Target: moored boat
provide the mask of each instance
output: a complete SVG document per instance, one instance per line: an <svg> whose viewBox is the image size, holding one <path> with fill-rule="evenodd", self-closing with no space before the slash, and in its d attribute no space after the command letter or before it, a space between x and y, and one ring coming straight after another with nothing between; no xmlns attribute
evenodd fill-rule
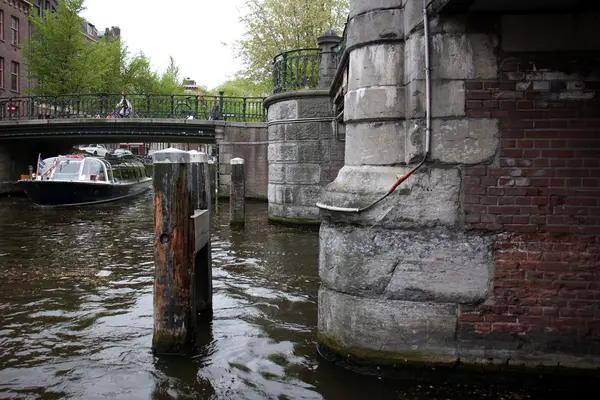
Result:
<svg viewBox="0 0 600 400"><path fill-rule="evenodd" d="M120 158L105 158L86 156L78 154L53 157L38 161L38 171L29 178L19 180L18 184L25 192L32 202L38 205L55 206L71 206L102 203L134 196L141 193L150 188L152 179L144 165L138 161Z"/></svg>

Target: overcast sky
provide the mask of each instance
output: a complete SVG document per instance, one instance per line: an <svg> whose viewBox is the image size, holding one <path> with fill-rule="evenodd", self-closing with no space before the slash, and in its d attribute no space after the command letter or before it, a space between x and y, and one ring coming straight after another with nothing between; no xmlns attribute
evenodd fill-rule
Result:
<svg viewBox="0 0 600 400"><path fill-rule="evenodd" d="M233 76L235 72L241 68L241 62L235 58L231 46L227 46L243 36L243 27L239 24L238 19L244 9L245 0L173 0L161 1L139 0L85 0L84 5L86 9L81 16L98 28L99 32L103 32L106 27L117 26L121 28L121 37L133 54L142 51L150 58L155 70L161 72L165 71L171 54L180 68L180 78L190 77L200 84L212 89Z"/></svg>

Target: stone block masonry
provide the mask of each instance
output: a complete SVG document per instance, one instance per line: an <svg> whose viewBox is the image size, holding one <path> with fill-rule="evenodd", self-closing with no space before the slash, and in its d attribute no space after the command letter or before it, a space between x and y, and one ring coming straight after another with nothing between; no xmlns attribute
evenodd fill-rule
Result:
<svg viewBox="0 0 600 400"><path fill-rule="evenodd" d="M267 99L269 122L268 132L269 136L268 158L269 162L269 186L268 191L270 221L294 224L319 224L319 211L316 205L324 185L334 180L344 160L343 143L334 136L333 121L329 93L325 90L309 90L279 94Z"/></svg>
<svg viewBox="0 0 600 400"><path fill-rule="evenodd" d="M342 213L334 207L361 208L383 195L399 177L423 158L425 139L425 87L422 0L350 0L348 90L345 99L346 145L345 166L321 195L321 202L334 208L322 211L319 269L322 285L319 293L319 344L344 359L381 364L492 364L530 366L596 367L600 359L600 258L599 121L600 68L597 48L581 54L579 45L564 40L549 44L545 32L527 29L527 16L477 15L434 15L430 24L432 111L431 149L425 165L384 200L362 213ZM506 29L528 31L525 50ZM532 21L548 30L562 28L539 23L539 16L531 15ZM582 24L598 20L587 15ZM538 41L540 52L530 49ZM392 30L389 24L401 20ZM381 21L381 30L372 21Z"/></svg>

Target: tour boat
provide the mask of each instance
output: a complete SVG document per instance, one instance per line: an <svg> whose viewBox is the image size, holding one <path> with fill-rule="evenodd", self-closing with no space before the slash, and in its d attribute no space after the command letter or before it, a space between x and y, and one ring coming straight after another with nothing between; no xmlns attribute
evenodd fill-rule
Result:
<svg viewBox="0 0 600 400"><path fill-rule="evenodd" d="M33 203L46 206L71 206L102 203L134 196L141 193L150 188L152 180L144 165L138 161L119 158L86 156L79 154L71 154L48 158L43 160L38 156L38 171L30 176L23 177L18 183Z"/></svg>

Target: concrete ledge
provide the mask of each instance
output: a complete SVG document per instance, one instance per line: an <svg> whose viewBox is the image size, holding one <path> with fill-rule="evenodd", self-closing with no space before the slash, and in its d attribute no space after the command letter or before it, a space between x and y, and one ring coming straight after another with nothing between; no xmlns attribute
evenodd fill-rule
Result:
<svg viewBox="0 0 600 400"><path fill-rule="evenodd" d="M456 328L457 314L457 306L453 304L444 304L398 301L380 300L358 297L334 291L322 286L319 291L318 306L318 341L340 354L355 356L371 360L376 364L389 364L409 362L433 364L455 364L458 358L456 346L453 342Z"/></svg>
<svg viewBox="0 0 600 400"><path fill-rule="evenodd" d="M297 99L308 98L321 97L325 97L329 98L329 90L307 89L306 90L290 91L271 95L264 100L264 106L267 108L274 103L288 100Z"/></svg>
<svg viewBox="0 0 600 400"><path fill-rule="evenodd" d="M377 227L341 226L325 222L321 225L320 238L320 276L323 284L333 290L357 296L380 299L448 303L466 303L473 304L483 302L491 291L494 268L492 253L492 238L478 234L466 234L444 229L426 229L414 231L381 229Z"/></svg>
<svg viewBox="0 0 600 400"><path fill-rule="evenodd" d="M465 340L461 338L459 332L457 344L462 363L473 365L488 366L507 366L519 368L554 367L585 369L594 369L600 372L600 351L598 344L590 340L586 344L581 340L567 340L563 337L553 337L549 335L540 335L536 338L529 336L527 340L518 340L514 337L504 337L497 340L490 338L483 340Z"/></svg>
<svg viewBox="0 0 600 400"><path fill-rule="evenodd" d="M421 168L398 187L395 192L372 208L362 213L342 213L322 210L322 215L326 220L337 223L365 226L377 226L383 228L421 229L437 227L456 228L459 222L459 199L461 179L458 169ZM384 195L399 177L412 168L406 167L372 166L343 166L334 182L325 187L320 203L340 207L364 207Z"/></svg>
<svg viewBox="0 0 600 400"><path fill-rule="evenodd" d="M461 367L458 373L463 373L487 371L501 374L517 372L519 381L526 377L522 374L535 373L538 382L541 374L552 374L561 380L572 374L599 377L600 354L596 352L584 354L570 353L556 346L558 342L546 342L555 347L549 351L535 351L533 344L512 340L490 341L480 342L455 339L456 309L453 304L375 300L352 296L322 287L319 291L317 340L320 347L326 349L328 358L344 362L345 365L369 367L378 375L392 373L395 368L422 367ZM487 375L486 380L494 380L495 375Z"/></svg>
<svg viewBox="0 0 600 400"><path fill-rule="evenodd" d="M306 219L298 218L290 218L280 217L269 215L268 220L270 223L287 226L304 226L318 228L320 224L319 220Z"/></svg>
<svg viewBox="0 0 600 400"><path fill-rule="evenodd" d="M316 225L320 224L319 212L317 206L304 206L296 205L280 204L269 202L268 209L268 218L270 221L284 223L291 225Z"/></svg>

